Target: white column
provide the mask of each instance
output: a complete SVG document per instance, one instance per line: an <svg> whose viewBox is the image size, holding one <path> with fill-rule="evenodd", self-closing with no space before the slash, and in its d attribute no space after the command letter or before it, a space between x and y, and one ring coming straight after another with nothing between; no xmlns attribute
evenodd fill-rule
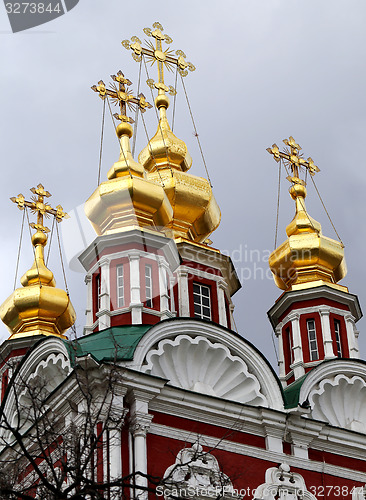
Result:
<svg viewBox="0 0 366 500"><path fill-rule="evenodd" d="M147 477L147 451L146 436L149 429L152 418L152 415L148 415L148 402L134 399L131 404L130 431L133 437L134 452L135 492L135 496L139 499L144 500L148 498L148 494L146 489L148 485Z"/></svg>
<svg viewBox="0 0 366 500"><path fill-rule="evenodd" d="M291 312L288 317L288 320L291 321L292 328L293 344L293 354L294 361L291 366L294 372L295 379L299 378L305 374L302 345L300 329L300 324L299 320L300 318L300 314L296 312Z"/></svg>
<svg viewBox="0 0 366 500"><path fill-rule="evenodd" d="M167 274L167 269L168 267L165 261L161 258L158 259L159 277L159 285L160 303L161 319L166 319L170 317L169 312L169 297L168 293Z"/></svg>
<svg viewBox="0 0 366 500"><path fill-rule="evenodd" d="M283 338L283 331L282 333L283 326L283 322L279 323L275 329L275 334L278 340L279 356L278 364L279 368L279 377L284 387L286 387L285 374L286 376L285 369L284 357Z"/></svg>
<svg viewBox="0 0 366 500"><path fill-rule="evenodd" d="M217 292L218 302L219 320L219 324L225 327L227 327L226 305L225 298L225 294L226 286L224 281L221 280L217 282Z"/></svg>
<svg viewBox="0 0 366 500"><path fill-rule="evenodd" d="M324 347L324 351L325 359L331 359L336 357L334 353L333 347L333 343L331 334L330 321L330 307L323 306L319 308L320 317L321 321L322 335Z"/></svg>
<svg viewBox="0 0 366 500"><path fill-rule="evenodd" d="M85 328L87 329L92 326L93 322L93 305L92 284L92 275L88 273L85 277L85 282L87 286L87 305L85 313L86 315L86 323ZM89 331L85 331L85 333L89 333Z"/></svg>
<svg viewBox="0 0 366 500"><path fill-rule="evenodd" d="M110 314L109 316L110 308L110 263L109 259L101 259L100 262L101 273L100 278L100 287L101 285L100 294L100 310L98 315L99 319L99 324L98 329L101 330L110 327Z"/></svg>
<svg viewBox="0 0 366 500"><path fill-rule="evenodd" d="M121 446L121 429L109 429L109 447L110 477L111 480L117 479L122 477L122 469Z"/></svg>
<svg viewBox="0 0 366 500"><path fill-rule="evenodd" d="M170 296L170 310L173 316L175 316L176 315L174 291L174 284L177 282L168 270L168 284Z"/></svg>
<svg viewBox="0 0 366 500"><path fill-rule="evenodd" d="M140 257L139 253L129 253L130 269L130 303L132 320L132 324L142 324L142 309L143 305L141 302L140 277Z"/></svg>
<svg viewBox="0 0 366 500"><path fill-rule="evenodd" d="M182 317L190 317L189 302L188 276L188 272L186 270L178 269L177 273L178 281L178 292L179 314Z"/></svg>
<svg viewBox="0 0 366 500"><path fill-rule="evenodd" d="M346 314L344 317L346 325L347 337L349 350L349 354L350 358L360 358L358 343L355 330L356 330L355 325L355 318L350 314Z"/></svg>

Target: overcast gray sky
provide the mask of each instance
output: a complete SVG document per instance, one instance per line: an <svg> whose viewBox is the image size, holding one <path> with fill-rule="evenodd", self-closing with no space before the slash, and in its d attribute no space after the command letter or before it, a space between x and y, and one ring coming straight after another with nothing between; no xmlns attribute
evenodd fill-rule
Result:
<svg viewBox="0 0 366 500"><path fill-rule="evenodd" d="M321 170L316 181L337 229L345 243L348 273L342 283L359 296L361 304L365 309L365 186L366 176L364 147L366 132L366 4L364 0L226 0L188 0L161 2L138 0L133 2L81 0L73 10L56 20L27 32L12 34L4 7L0 4L1 116L0 128L2 182L0 186L0 212L2 232L0 298L1 303L12 291L22 215L8 198L21 192L29 196L29 188L41 182L53 195L51 201L54 206L60 203L69 211L81 205L95 189L97 181L102 103L89 87L121 69L137 89L138 65L121 45L121 41L134 35L144 39L143 29L159 20L173 40L172 48L183 50L197 69L185 81L213 185L214 193L222 212L221 226L212 236L214 246L232 254L244 287L234 296L238 332L258 347L275 364L270 327L266 313L280 293L269 276L265 256L273 249L277 194L277 165L266 151L267 147L292 135L303 148L305 157L311 156ZM205 175L182 90L178 87L175 133L187 142L193 159L192 174ZM84 323L86 292L82 274L67 270L72 300L78 313L77 327L80 332ZM283 178L278 242L285 240L285 226L293 218L294 208L287 191L287 181ZM309 185L307 203L309 214L322 223L324 235L335 236L313 188ZM118 156L118 144L108 119L105 135L102 178ZM32 264L29 235L25 233L19 275ZM64 286L55 245L50 265L60 286ZM137 141L137 153L147 144L144 132L140 126ZM362 319L359 323L362 357L366 356ZM156 125L154 113L150 110L149 135L155 134ZM174 75L168 75L166 84L174 86ZM0 330L1 338L8 337L4 325ZM142 89L151 98L147 86ZM248 257L256 251L254 260Z"/></svg>

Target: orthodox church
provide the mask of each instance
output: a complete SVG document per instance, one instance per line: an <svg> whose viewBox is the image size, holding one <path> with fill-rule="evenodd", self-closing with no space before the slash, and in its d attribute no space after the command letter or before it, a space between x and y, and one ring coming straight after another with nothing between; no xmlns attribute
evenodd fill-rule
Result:
<svg viewBox="0 0 366 500"><path fill-rule="evenodd" d="M172 41L157 22L152 29L144 29L151 42L145 47L137 37L123 43L137 61L151 60L158 69L158 82L149 81L157 95L154 104L158 114L157 131L135 159L129 143L134 134L128 110L135 109L142 115L150 105L144 95L133 96L129 80L119 71L110 89L101 81L93 89L105 103L114 100L120 107L116 131L120 144L120 157L85 203L85 212L95 232L94 240L77 256L85 271L87 290L85 334L77 338L71 332L76 316L68 294L56 286L52 271L47 268L44 255L48 231L44 224L44 215L52 215L58 224L66 215L60 205L55 210L46 201L50 195L41 184L34 188L31 202L21 195L13 199L20 209L38 214L33 233L34 263L21 279L21 284L1 306L0 315L10 332L9 339L1 345L1 383L0 462L21 446L20 435L26 440L36 422L27 422L26 406L33 406L27 390L41 380L48 408L62 416L63 426L81 422L85 415L81 383L74 374L81 369L103 404L108 400L108 412L99 412L95 432L97 444L92 457L92 473L100 484L109 483L115 496L105 490L101 498L148 497L284 499L366 499L366 363L359 357L357 322L362 316L358 297L338 282L347 275L343 244L322 234L321 225L307 213L304 173L312 175L318 170L311 159L305 160L293 138L285 141L287 148L282 152L275 144L268 150L275 160L287 165L295 215L286 227L287 239L270 255L269 264L280 295L267 314L278 341L279 363L275 370L257 348L234 330L232 298L241 286L230 258L211 246L210 236L220 224L221 213L208 180L189 172L193 162L184 141L173 134L167 114L173 89L165 84L164 68L174 67L183 78L193 67L182 52L163 48ZM26 467L17 482L31 482L34 498L43 498L36 488L44 479L30 480L34 467ZM32 458L40 466L58 449L56 444L41 455ZM119 479L130 478L129 488L122 487ZM103 424L113 413L113 425Z"/></svg>

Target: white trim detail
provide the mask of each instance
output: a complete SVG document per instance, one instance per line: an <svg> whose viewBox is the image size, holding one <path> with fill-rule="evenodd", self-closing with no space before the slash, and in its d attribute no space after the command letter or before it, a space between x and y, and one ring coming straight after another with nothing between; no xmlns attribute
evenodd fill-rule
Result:
<svg viewBox="0 0 366 500"><path fill-rule="evenodd" d="M197 392L257 406L268 407L268 401L262 393L259 381L255 376L249 373L248 368L243 359L232 355L227 347L219 343L213 343L201 336L193 338L187 335L179 335L174 340L166 339L159 342L157 348L148 352L146 358L146 365L142 367L142 372L168 379L172 385Z"/></svg>
<svg viewBox="0 0 366 500"><path fill-rule="evenodd" d="M274 409L283 410L283 399L279 383L270 366L265 360L261 354L242 338L230 333L225 329L218 325L202 321L191 319L176 319L175 321L159 323L153 326L144 336L141 340L136 349L133 361L125 363L126 367L141 371L142 365L146 364L146 357L150 350L156 350L156 346L164 339L170 339L174 340L177 336L177 332L193 338L201 336L213 343L217 343L227 348L231 356L240 358L246 365L249 373L251 374L258 380L261 394L265 397L268 406Z"/></svg>
<svg viewBox="0 0 366 500"><path fill-rule="evenodd" d="M352 430L358 432L366 433L366 380L358 376L348 377L342 374L329 378L325 378L318 384L318 388L311 390L309 396L309 402L312 409L312 418L330 423L332 425Z"/></svg>

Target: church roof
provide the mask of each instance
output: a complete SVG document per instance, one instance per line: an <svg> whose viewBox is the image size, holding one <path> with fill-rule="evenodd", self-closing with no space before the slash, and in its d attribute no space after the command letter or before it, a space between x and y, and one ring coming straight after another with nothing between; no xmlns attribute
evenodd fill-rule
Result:
<svg viewBox="0 0 366 500"><path fill-rule="evenodd" d="M75 357L80 357L90 355L99 362L105 361L132 360L136 348L139 342L152 325L124 325L122 326L111 327L101 331L96 332L69 342L65 341L71 359L74 361Z"/></svg>

